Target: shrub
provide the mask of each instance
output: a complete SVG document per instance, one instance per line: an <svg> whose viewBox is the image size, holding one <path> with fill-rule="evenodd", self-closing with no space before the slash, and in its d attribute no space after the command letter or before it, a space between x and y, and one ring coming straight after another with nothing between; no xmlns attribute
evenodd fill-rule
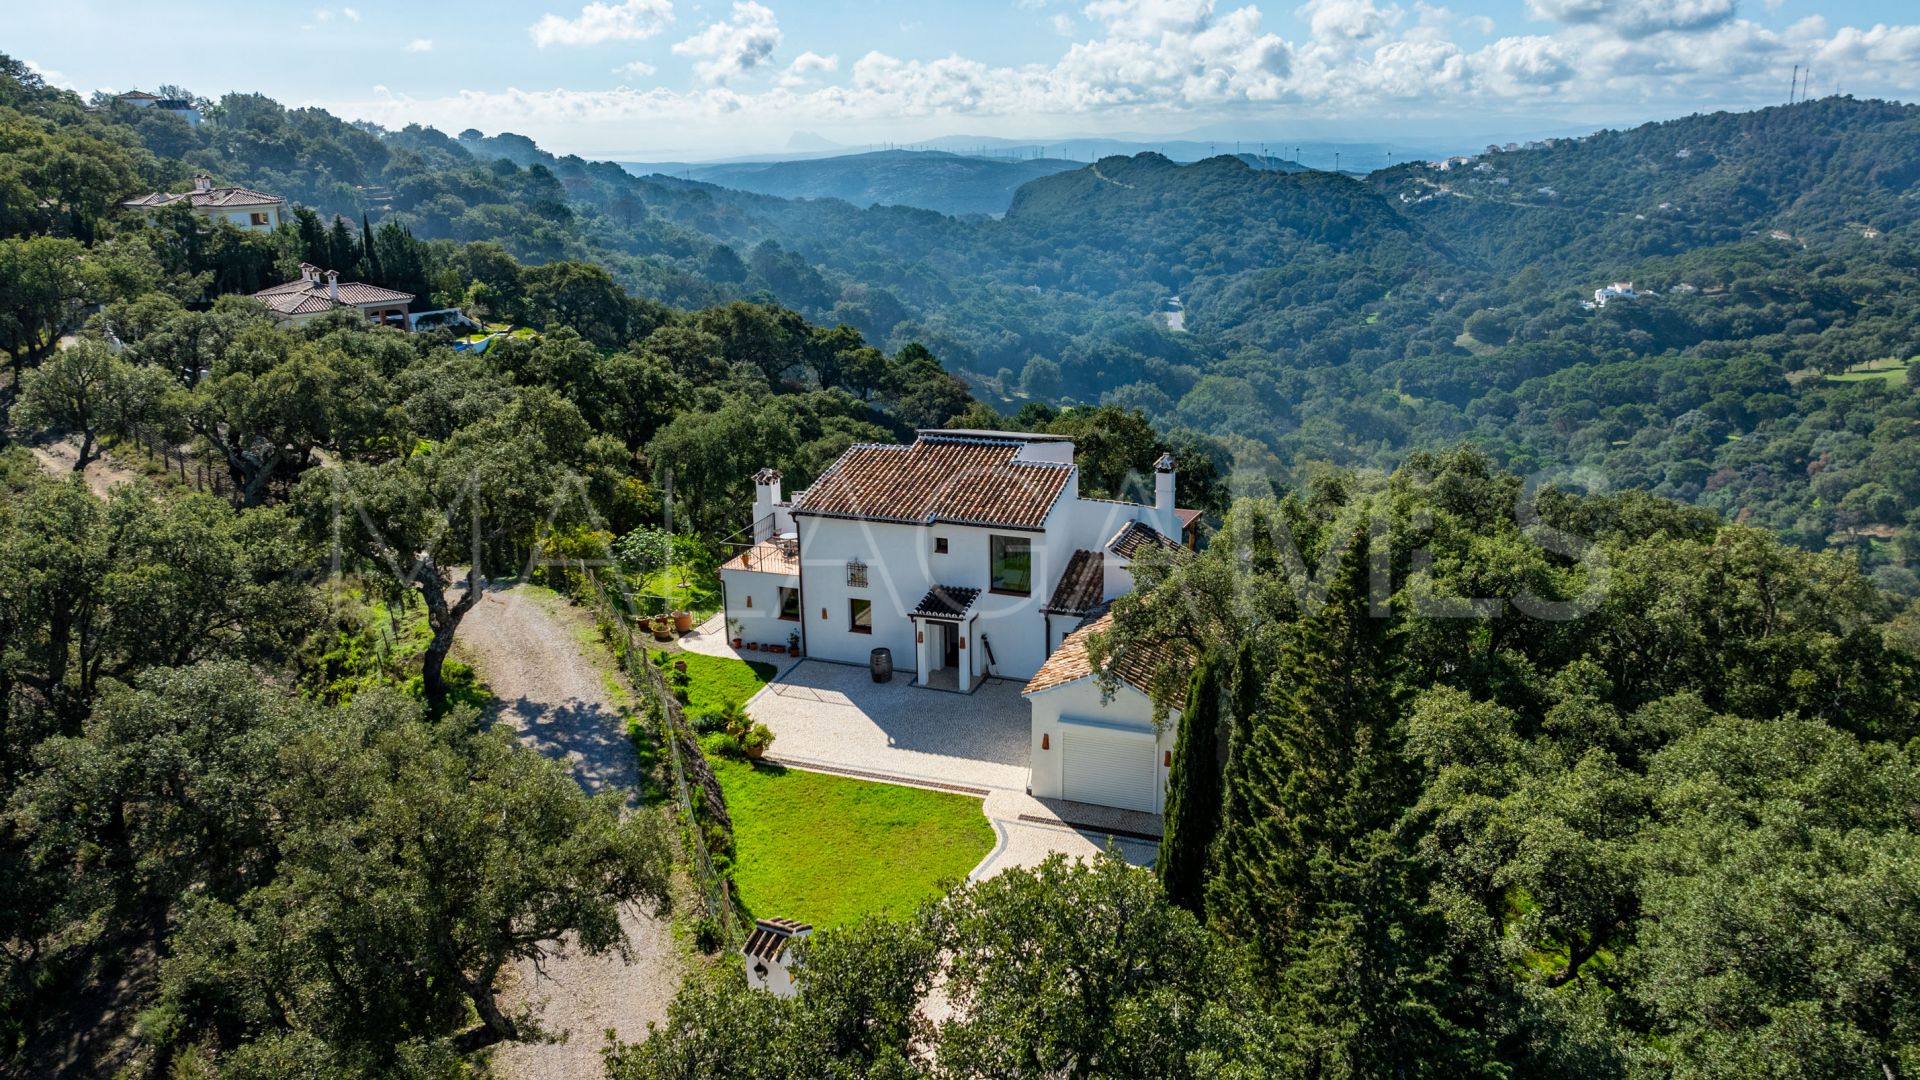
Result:
<svg viewBox="0 0 1920 1080"><path fill-rule="evenodd" d="M753 723L745 732L738 737L738 743L742 751L750 756L763 753L774 743L775 735L764 723Z"/></svg>

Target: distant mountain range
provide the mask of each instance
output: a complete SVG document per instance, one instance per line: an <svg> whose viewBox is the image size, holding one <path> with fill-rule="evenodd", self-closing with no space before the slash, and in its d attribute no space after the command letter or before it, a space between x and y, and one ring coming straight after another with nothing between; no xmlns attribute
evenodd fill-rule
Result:
<svg viewBox="0 0 1920 1080"><path fill-rule="evenodd" d="M699 164L667 164L621 163L637 175L663 175L704 182L727 188L787 198L835 198L863 207L878 205L910 206L955 215L1004 213L1017 189L1031 180L1082 167L1086 163L1054 158L1015 159L968 156L940 151L888 150L861 154L769 162L738 162Z"/></svg>

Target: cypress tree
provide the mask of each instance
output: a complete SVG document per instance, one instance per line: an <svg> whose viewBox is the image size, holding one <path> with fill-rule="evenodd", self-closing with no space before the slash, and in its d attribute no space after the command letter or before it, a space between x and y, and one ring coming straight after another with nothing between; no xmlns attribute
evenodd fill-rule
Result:
<svg viewBox="0 0 1920 1080"><path fill-rule="evenodd" d="M367 215L363 211L362 228L360 276L362 280L373 284L386 285L376 247L374 237Z"/></svg>
<svg viewBox="0 0 1920 1080"><path fill-rule="evenodd" d="M1164 816L1165 829L1155 867L1170 901L1204 918L1204 883L1208 853L1220 821L1221 780L1218 753L1222 665L1210 654L1202 656L1194 671L1178 730Z"/></svg>
<svg viewBox="0 0 1920 1080"><path fill-rule="evenodd" d="M1388 740L1397 709L1386 619L1371 618L1368 609L1368 541L1362 534L1343 558L1322 609L1291 626L1279 654L1273 685L1259 714L1237 721L1214 871L1208 883L1206 910L1225 931L1252 944L1260 958L1281 963L1291 941L1310 923L1319 897L1315 869L1344 856L1351 844L1400 810L1401 797L1391 780L1397 755Z"/></svg>

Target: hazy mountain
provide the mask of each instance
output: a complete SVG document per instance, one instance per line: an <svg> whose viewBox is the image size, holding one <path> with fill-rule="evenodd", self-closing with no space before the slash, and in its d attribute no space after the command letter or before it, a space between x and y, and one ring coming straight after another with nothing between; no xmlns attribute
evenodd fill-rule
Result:
<svg viewBox="0 0 1920 1080"><path fill-rule="evenodd" d="M1082 167L1081 163L1056 159L1001 159L974 157L938 151L887 150L861 154L772 162L740 162L679 165L671 168L671 175L734 189L789 198L837 198L858 206L891 205L916 207L955 215L1004 213L1016 189L1032 179ZM663 170L642 165L627 166L640 175Z"/></svg>

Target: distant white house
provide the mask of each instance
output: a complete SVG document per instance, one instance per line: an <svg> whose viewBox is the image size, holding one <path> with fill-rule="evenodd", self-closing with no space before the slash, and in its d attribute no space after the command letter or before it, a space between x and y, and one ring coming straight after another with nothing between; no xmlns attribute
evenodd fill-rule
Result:
<svg viewBox="0 0 1920 1080"><path fill-rule="evenodd" d="M1159 666L1179 658L1164 650L1126 650L1115 654L1107 661L1115 678L1110 697L1088 652L1089 639L1112 628L1112 615L1103 615L1071 633L1023 689L1031 707L1030 793L1039 798L1060 799L1158 814L1162 812L1176 734L1173 723L1156 725L1149 687ZM1184 706L1183 694L1167 704L1176 709Z"/></svg>
<svg viewBox="0 0 1920 1080"><path fill-rule="evenodd" d="M202 118L198 108L190 101L183 99L163 98L157 95L139 91L133 91L117 95L116 100L138 108L153 108L179 115L191 125L198 125Z"/></svg>
<svg viewBox="0 0 1920 1080"><path fill-rule="evenodd" d="M359 311L375 323L409 331L413 328L407 311L413 299L412 294L359 282L341 282L337 272L302 262L298 280L262 290L252 295L276 317L297 326L332 311L349 308Z"/></svg>
<svg viewBox="0 0 1920 1080"><path fill-rule="evenodd" d="M287 201L280 196L240 187L214 187L210 177L203 174L195 177L192 190L185 192L156 192L123 201L122 206L151 213L184 200L195 213L214 221L226 221L241 229L269 232L279 227L286 212Z"/></svg>
<svg viewBox="0 0 1920 1080"><path fill-rule="evenodd" d="M1636 290L1632 282L1613 282L1606 286L1595 290L1592 300L1588 306L1592 308L1603 308L1612 300L1624 299L1631 300L1655 295L1652 290Z"/></svg>
<svg viewBox="0 0 1920 1080"><path fill-rule="evenodd" d="M783 918L758 919L741 949L748 983L753 988L766 991L781 997L792 997L798 992L793 976L796 957L793 945L811 935L813 929L810 925Z"/></svg>
<svg viewBox="0 0 1920 1080"><path fill-rule="evenodd" d="M809 657L865 665L876 648L889 649L895 669L913 673L915 684L969 692L985 677L1030 679L1091 611L1132 589L1131 563L1147 545L1178 550L1200 514L1174 506L1175 471L1170 456L1157 462L1153 504L1083 498L1071 440L1055 435L969 430L925 430L909 445L859 445L850 449L809 488L783 500L780 473L767 468L755 475L756 497L750 547L721 566L728 634L755 646L799 644Z"/></svg>

